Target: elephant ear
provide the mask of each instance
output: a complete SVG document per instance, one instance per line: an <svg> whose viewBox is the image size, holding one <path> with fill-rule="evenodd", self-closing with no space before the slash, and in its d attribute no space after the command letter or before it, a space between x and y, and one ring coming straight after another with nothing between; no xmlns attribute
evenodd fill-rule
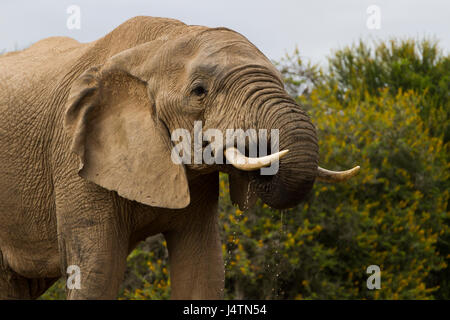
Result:
<svg viewBox="0 0 450 320"><path fill-rule="evenodd" d="M189 188L184 166L173 162L171 158L171 143L168 130L158 118L154 104L148 93L147 82L120 68L115 68L114 63L101 71L98 67L90 68L74 82L69 95L65 118L65 127L72 140L72 151L78 155L81 160L79 171L80 176L104 188L115 191L122 197L152 206L175 209L186 207L190 202ZM124 61L124 56L118 60Z"/></svg>

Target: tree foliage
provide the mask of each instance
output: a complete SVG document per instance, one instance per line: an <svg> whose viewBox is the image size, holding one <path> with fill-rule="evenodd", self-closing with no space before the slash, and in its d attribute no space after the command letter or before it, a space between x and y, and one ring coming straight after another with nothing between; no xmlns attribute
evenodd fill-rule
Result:
<svg viewBox="0 0 450 320"><path fill-rule="evenodd" d="M450 134L449 116L450 100L450 56L445 56L439 47L438 42L428 39L419 40L409 39L392 39L388 41L375 41L371 43L366 43L362 41L355 45L338 50L329 58L329 70L325 85L338 87L335 94L344 107L351 97L361 100L365 100L366 94L378 96L386 87L391 95L396 95L399 90L406 91L411 90L418 94L421 99L417 103L420 115L429 129L431 134L435 136L445 135L444 140L449 142Z"/></svg>

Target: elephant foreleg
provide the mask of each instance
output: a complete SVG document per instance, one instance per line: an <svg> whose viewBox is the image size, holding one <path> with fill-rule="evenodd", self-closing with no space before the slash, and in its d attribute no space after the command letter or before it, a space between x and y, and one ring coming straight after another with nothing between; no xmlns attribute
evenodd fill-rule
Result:
<svg viewBox="0 0 450 320"><path fill-rule="evenodd" d="M218 225L217 202L212 207L202 208L202 211L196 214L189 214L184 224L180 227L164 234L167 242L169 254L172 296L171 299L220 299L223 297L224 283L224 267Z"/></svg>
<svg viewBox="0 0 450 320"><path fill-rule="evenodd" d="M104 191L93 185L85 185L86 190L77 190L78 194L71 194L67 189L57 194L57 221L59 248L61 259L62 273L68 282L67 299L116 299L126 268L126 259L128 252L128 233L127 224L123 222L124 217L116 208L113 193Z"/></svg>

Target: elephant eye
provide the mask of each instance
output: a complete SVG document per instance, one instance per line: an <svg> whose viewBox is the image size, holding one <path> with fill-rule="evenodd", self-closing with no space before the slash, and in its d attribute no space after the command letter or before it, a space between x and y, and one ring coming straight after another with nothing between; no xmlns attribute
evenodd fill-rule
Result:
<svg viewBox="0 0 450 320"><path fill-rule="evenodd" d="M199 86L195 87L192 91L192 93L196 95L196 96L203 97L207 94L207 90L202 86Z"/></svg>

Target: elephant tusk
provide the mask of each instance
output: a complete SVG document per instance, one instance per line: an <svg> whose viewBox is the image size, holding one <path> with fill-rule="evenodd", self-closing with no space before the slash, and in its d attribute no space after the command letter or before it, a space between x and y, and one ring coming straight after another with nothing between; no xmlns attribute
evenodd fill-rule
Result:
<svg viewBox="0 0 450 320"><path fill-rule="evenodd" d="M353 168L345 171L332 171L319 167L318 168L318 174L316 178L317 181L328 182L340 182L345 181L349 179L358 174L359 170L360 170L360 166L357 166Z"/></svg>
<svg viewBox="0 0 450 320"><path fill-rule="evenodd" d="M250 171L257 170L261 168L266 167L270 165L274 162L277 161L287 154L289 150L284 150L267 156L252 158L247 157L243 154L237 149L232 147L226 149L224 153L226 158L235 168L246 171Z"/></svg>

